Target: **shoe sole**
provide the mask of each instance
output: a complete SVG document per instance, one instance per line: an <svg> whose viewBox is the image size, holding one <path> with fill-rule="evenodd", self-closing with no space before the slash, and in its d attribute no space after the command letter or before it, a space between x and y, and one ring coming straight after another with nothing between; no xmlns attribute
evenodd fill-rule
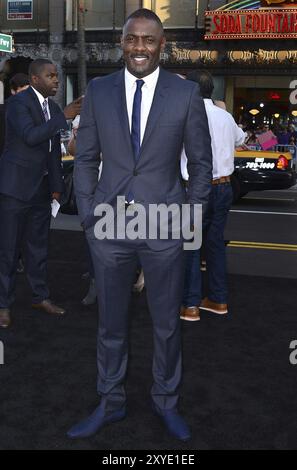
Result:
<svg viewBox="0 0 297 470"><path fill-rule="evenodd" d="M72 439L70 440L86 439L95 435L101 431L104 428L110 424L111 424L122 421L123 420L126 418L126 413L120 417L116 418L112 418L108 420L98 429L92 433L85 435L76 436L72 436L67 433L66 434L67 438Z"/></svg>
<svg viewBox="0 0 297 470"><path fill-rule="evenodd" d="M199 309L209 311L216 314L221 315L227 314L228 312L228 310L222 311L218 311L207 307L199 306Z"/></svg>
<svg viewBox="0 0 297 470"><path fill-rule="evenodd" d="M180 319L188 321L200 321L200 317L196 318L190 318L182 316L180 316Z"/></svg>
<svg viewBox="0 0 297 470"><path fill-rule="evenodd" d="M42 311L48 314L52 315L61 316L66 314L66 310L65 309L61 309L58 311L54 312L50 312L46 311L44 307L40 306L40 304L31 304L31 308L35 309L36 310Z"/></svg>
<svg viewBox="0 0 297 470"><path fill-rule="evenodd" d="M181 438L177 436L173 433L169 431L169 430L165 425L163 419L162 421L162 416L153 408L152 410L154 415L160 420L165 428L165 431L167 434L169 436L180 442L186 442L190 440L191 440L192 436L190 433L190 435L183 438Z"/></svg>

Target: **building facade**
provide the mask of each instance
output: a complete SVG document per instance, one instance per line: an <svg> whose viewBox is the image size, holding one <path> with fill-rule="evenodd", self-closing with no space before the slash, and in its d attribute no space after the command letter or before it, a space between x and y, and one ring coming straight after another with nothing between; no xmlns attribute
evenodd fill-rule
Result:
<svg viewBox="0 0 297 470"><path fill-rule="evenodd" d="M291 34L271 38L268 34L260 37L252 31L248 38L237 29L237 36L231 33L235 31L237 18L236 12L233 20L228 17L227 11L246 11L270 8L274 0L262 0L269 3L262 5L256 0L247 1L201 0L85 0L86 61L88 79L110 73L122 67L122 56L120 46L121 28L125 18L138 7L145 7L151 9L159 15L164 25L167 40L166 47L161 59L163 66L173 72L184 74L191 70L205 68L213 74L215 81L215 98L225 100L228 108L238 120L266 121L272 123L276 114L283 122L294 119L294 106L289 105L290 85L297 77L297 49L295 36ZM0 77L6 82L11 75L19 71L26 72L30 60L40 57L50 58L57 66L61 77L61 86L56 100L61 104L70 101L77 96L77 15L76 0L38 0L17 3L32 4L32 19L19 19L9 18L9 0L0 0L0 30L5 33L12 33L14 38L14 50L12 54L1 56ZM282 0L275 0L277 10L296 8L296 0L291 0L289 5L283 5ZM205 11L217 12L214 26L209 25L209 14L205 23ZM212 32L210 28L220 28L221 35L219 41ZM249 114L250 109L259 109L258 116Z"/></svg>

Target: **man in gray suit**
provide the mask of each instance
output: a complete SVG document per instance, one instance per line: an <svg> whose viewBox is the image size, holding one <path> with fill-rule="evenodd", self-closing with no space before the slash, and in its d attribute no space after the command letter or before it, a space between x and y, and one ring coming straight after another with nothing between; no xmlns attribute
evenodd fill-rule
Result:
<svg viewBox="0 0 297 470"><path fill-rule="evenodd" d="M99 322L97 359L98 363L98 392L101 397L101 403L90 416L70 429L67 435L71 438L87 437L96 433L106 424L123 419L126 415L124 382L128 357L127 333L128 325L128 306L137 264L140 260L145 276L148 302L153 323L154 339L152 402L154 411L161 419L167 431L180 440L187 440L191 437L189 427L177 410L178 392L181 379L181 354L179 313L183 286L183 239L177 239L140 239L132 240L127 237L120 239L97 239L94 210L98 204L105 203L115 207L117 196L124 196L126 215L136 202L147 209L149 204L181 204L187 201L181 181L179 162L183 142L188 156L190 177L187 203L206 205L208 198L212 176L212 158L210 138L205 108L197 84L184 80L159 68L160 53L164 50L165 40L163 28L159 18L151 10L141 9L130 15L123 28L122 46L126 69L91 81L85 95L77 141L77 152L74 177L79 214L86 232L94 265L100 315ZM99 152L103 156L103 169L98 183Z"/></svg>

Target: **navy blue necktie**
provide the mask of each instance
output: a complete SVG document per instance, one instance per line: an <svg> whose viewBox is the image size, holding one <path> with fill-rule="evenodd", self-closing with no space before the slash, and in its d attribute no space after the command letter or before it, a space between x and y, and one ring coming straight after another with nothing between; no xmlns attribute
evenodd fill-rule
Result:
<svg viewBox="0 0 297 470"><path fill-rule="evenodd" d="M141 80L136 80L136 86L137 84L136 90L134 95L132 115L131 137L132 145L134 153L135 161L137 161L139 156L140 151L141 139L141 111L142 91L142 87L145 81Z"/></svg>
<svg viewBox="0 0 297 470"><path fill-rule="evenodd" d="M142 88L144 81L140 79L136 81L136 90L134 95L133 104L132 115L131 138L132 147L134 152L135 164L139 157L141 142L141 114ZM130 190L127 197L127 201L130 202L134 200L133 192Z"/></svg>

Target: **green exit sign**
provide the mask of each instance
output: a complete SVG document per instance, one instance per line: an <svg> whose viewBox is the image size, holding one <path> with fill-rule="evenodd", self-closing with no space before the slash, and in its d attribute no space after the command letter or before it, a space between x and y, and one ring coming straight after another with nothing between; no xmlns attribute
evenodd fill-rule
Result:
<svg viewBox="0 0 297 470"><path fill-rule="evenodd" d="M5 52L12 52L12 36L10 35L0 33L0 51Z"/></svg>

